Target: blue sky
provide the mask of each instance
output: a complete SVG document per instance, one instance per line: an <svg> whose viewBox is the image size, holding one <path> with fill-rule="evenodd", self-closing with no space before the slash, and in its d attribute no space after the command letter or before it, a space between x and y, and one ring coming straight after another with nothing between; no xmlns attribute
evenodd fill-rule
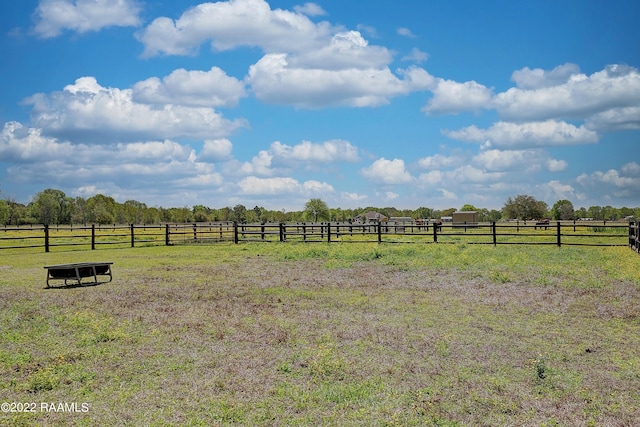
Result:
<svg viewBox="0 0 640 427"><path fill-rule="evenodd" d="M188 0L23 0L0 3L0 197L26 203L41 189L57 188L72 196L110 195L120 202L137 200L150 206L179 207L201 204L216 208L239 205L301 211L310 198L321 198L331 207L459 208L465 204L500 210L507 198L526 193L550 204L568 198L576 208L596 205L638 207L640 196L640 1L421 1L294 1L232 0L206 3Z"/></svg>

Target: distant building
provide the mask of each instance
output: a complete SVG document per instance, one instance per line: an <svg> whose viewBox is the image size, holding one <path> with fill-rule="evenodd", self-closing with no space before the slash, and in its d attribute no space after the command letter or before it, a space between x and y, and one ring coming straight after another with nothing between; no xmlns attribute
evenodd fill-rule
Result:
<svg viewBox="0 0 640 427"><path fill-rule="evenodd" d="M400 224L413 223L413 219L410 217L390 217L389 220L389 222L397 224Z"/></svg>
<svg viewBox="0 0 640 427"><path fill-rule="evenodd" d="M453 227L478 227L478 215L477 211L459 211L452 214L452 222Z"/></svg>
<svg viewBox="0 0 640 427"><path fill-rule="evenodd" d="M385 222L388 221L388 217L378 212L374 211L370 211L368 212L354 217L352 221L355 222L364 224Z"/></svg>

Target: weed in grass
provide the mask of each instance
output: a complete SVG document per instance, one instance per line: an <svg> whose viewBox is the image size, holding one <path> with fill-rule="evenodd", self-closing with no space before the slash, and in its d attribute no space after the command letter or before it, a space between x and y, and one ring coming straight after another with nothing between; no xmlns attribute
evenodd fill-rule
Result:
<svg viewBox="0 0 640 427"><path fill-rule="evenodd" d="M90 346L99 343L105 343L116 340L127 338L127 335L121 326L116 326L111 319L105 316L101 316L95 312L87 310L82 311L77 311L71 314L63 315L68 319L59 319L63 324L67 324L77 330L81 335L80 346Z"/></svg>
<svg viewBox="0 0 640 427"><path fill-rule="evenodd" d="M278 372L285 374L288 374L292 372L292 368L289 362L284 362L277 367Z"/></svg>
<svg viewBox="0 0 640 427"><path fill-rule="evenodd" d="M489 275L491 280L495 283L507 283L512 281L512 280L509 274L504 271L500 270L492 270Z"/></svg>
<svg viewBox="0 0 640 427"><path fill-rule="evenodd" d="M445 358L449 356L451 351L449 343L449 339L447 334L444 335L440 337L439 337L437 341L436 342L436 349L437 353L440 357Z"/></svg>
<svg viewBox="0 0 640 427"><path fill-rule="evenodd" d="M345 362L338 351L335 343L331 341L326 341L320 343L314 348L309 356L307 364L311 376L314 381L330 380L339 381L345 379Z"/></svg>
<svg viewBox="0 0 640 427"><path fill-rule="evenodd" d="M211 402L210 412L212 412L214 421L225 424L230 423L234 424L238 423L245 424L245 414L247 413L247 409L240 403L234 400L228 402L225 398L217 401Z"/></svg>
<svg viewBox="0 0 640 427"><path fill-rule="evenodd" d="M539 355L538 358L534 359L532 362L535 373L538 380L543 380L547 378L548 374L548 369L546 359L541 355Z"/></svg>

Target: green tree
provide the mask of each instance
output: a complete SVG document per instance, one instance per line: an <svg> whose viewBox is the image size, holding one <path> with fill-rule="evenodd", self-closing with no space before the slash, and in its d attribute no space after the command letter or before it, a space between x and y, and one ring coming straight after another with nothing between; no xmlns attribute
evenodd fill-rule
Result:
<svg viewBox="0 0 640 427"><path fill-rule="evenodd" d="M147 208L144 213L143 222L146 224L155 224L160 223L160 212L158 208L152 207L151 208Z"/></svg>
<svg viewBox="0 0 640 427"><path fill-rule="evenodd" d="M125 222L131 224L140 224L143 222L144 212L147 208L146 204L135 200L128 200L124 202L123 207Z"/></svg>
<svg viewBox="0 0 640 427"><path fill-rule="evenodd" d="M207 222L211 220L210 214L211 210L207 207L203 205L195 205L192 210L193 212L193 217L195 222Z"/></svg>
<svg viewBox="0 0 640 427"><path fill-rule="evenodd" d="M330 220L330 211L327 205L323 200L316 198L309 200L305 205L304 213L307 218L313 219L314 222L318 222L319 219L323 219Z"/></svg>
<svg viewBox="0 0 640 427"><path fill-rule="evenodd" d="M457 211L457 209L455 208L447 208L449 209L442 210L440 213L440 217L445 216L452 216L453 213Z"/></svg>
<svg viewBox="0 0 640 427"><path fill-rule="evenodd" d="M28 223L33 223L36 221L31 217L29 217L29 211L28 207L23 204L15 202L15 200L7 199L7 203L9 208L9 215L8 224L12 224L17 225Z"/></svg>
<svg viewBox="0 0 640 427"><path fill-rule="evenodd" d="M464 204L460 209L460 211L465 211L469 212L469 211L473 212L474 211L479 212L479 209L474 206L470 204Z"/></svg>
<svg viewBox="0 0 640 427"><path fill-rule="evenodd" d="M250 224L259 222L259 217L253 209L247 209L245 213L245 221Z"/></svg>
<svg viewBox="0 0 640 427"><path fill-rule="evenodd" d="M170 208L171 214L172 222L183 223L193 222L193 215L190 209L186 206L181 208Z"/></svg>
<svg viewBox="0 0 640 427"><path fill-rule="evenodd" d="M331 208L330 211L330 219L334 221L338 221L341 222L346 220L349 219L349 218L344 211L340 208Z"/></svg>
<svg viewBox="0 0 640 427"><path fill-rule="evenodd" d="M0 200L0 224L8 224L10 216L10 210L8 202L5 200Z"/></svg>
<svg viewBox="0 0 640 427"><path fill-rule="evenodd" d="M98 194L87 199L87 205L88 215L87 215L89 222L101 224L109 224L114 222L116 210L116 202L112 197Z"/></svg>
<svg viewBox="0 0 640 427"><path fill-rule="evenodd" d="M226 207L219 209L219 220L222 221L232 221L233 214L233 210L229 207Z"/></svg>
<svg viewBox="0 0 640 427"><path fill-rule="evenodd" d="M498 221L502 218L502 212L498 210L492 209L487 214L485 221L491 221L489 222Z"/></svg>
<svg viewBox="0 0 640 427"><path fill-rule="evenodd" d="M242 222L246 222L247 216L247 210L245 206L241 204L235 205L232 211L231 220L241 223Z"/></svg>
<svg viewBox="0 0 640 427"><path fill-rule="evenodd" d="M575 214L576 218L584 218L588 217L588 213L586 209L587 208L582 207L575 211Z"/></svg>
<svg viewBox="0 0 640 427"><path fill-rule="evenodd" d="M76 224L86 224L88 221L88 213L87 200L81 197L76 197L71 203L71 223Z"/></svg>
<svg viewBox="0 0 640 427"><path fill-rule="evenodd" d="M616 209L609 205L608 205L603 208L603 219L608 220L615 220L616 218Z"/></svg>
<svg viewBox="0 0 640 427"><path fill-rule="evenodd" d="M434 216L433 209L426 207L420 207L414 211L413 218L416 219L424 219L433 218Z"/></svg>
<svg viewBox="0 0 640 427"><path fill-rule="evenodd" d="M267 210L266 208L262 207L256 205L255 207L254 205L253 211L255 215L256 220L263 223L269 221L270 214Z"/></svg>
<svg viewBox="0 0 640 427"><path fill-rule="evenodd" d="M622 219L633 216L635 214L634 213L633 209L626 207L620 207L622 208L618 208L618 214L617 219Z"/></svg>
<svg viewBox="0 0 640 427"><path fill-rule="evenodd" d="M554 220L570 220L575 218L575 213L573 205L571 201L563 199L556 202L553 206L551 210L551 215Z"/></svg>
<svg viewBox="0 0 640 427"><path fill-rule="evenodd" d="M32 213L37 222L47 225L54 224L69 223L71 218L70 215L70 203L64 192L56 189L46 189L36 194L31 205Z"/></svg>
<svg viewBox="0 0 640 427"><path fill-rule="evenodd" d="M158 210L159 220L162 222L172 222L173 220L171 214L171 210L167 208L160 207Z"/></svg>
<svg viewBox="0 0 640 427"><path fill-rule="evenodd" d="M588 209L588 217L590 217L594 219L595 220L600 220L604 219L604 215L603 208L600 206L590 206Z"/></svg>
<svg viewBox="0 0 640 427"><path fill-rule="evenodd" d="M545 202L539 201L533 197L528 195L518 195L514 198L508 197L503 208L503 215L507 218L526 220L542 218L547 215L548 206Z"/></svg>

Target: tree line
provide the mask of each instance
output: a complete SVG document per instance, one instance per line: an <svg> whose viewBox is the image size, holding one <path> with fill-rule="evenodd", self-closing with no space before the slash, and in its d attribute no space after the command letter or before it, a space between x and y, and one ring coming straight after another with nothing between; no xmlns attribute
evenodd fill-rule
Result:
<svg viewBox="0 0 640 427"><path fill-rule="evenodd" d="M352 209L330 208L320 199L310 199L300 211L269 210L259 206L248 208L241 204L231 207L213 208L203 205L195 205L191 207L150 207L141 201L131 200L120 203L111 197L100 194L87 198L69 197L61 190L45 189L34 196L27 205L0 198L0 224L9 225L38 224L143 224L233 221L251 223L264 222L290 222L347 221L369 211L376 211L388 217L427 218L438 218L451 215L456 211L477 211L479 222L487 222L514 219L528 220L542 218L561 220L581 219L612 220L640 218L640 207L633 208L605 206L594 206L575 209L570 200L559 200L551 207L527 194L509 197L501 210L481 208L466 204L458 209L454 207L442 210L425 207L414 209L398 209L394 207L377 207L371 206Z"/></svg>

